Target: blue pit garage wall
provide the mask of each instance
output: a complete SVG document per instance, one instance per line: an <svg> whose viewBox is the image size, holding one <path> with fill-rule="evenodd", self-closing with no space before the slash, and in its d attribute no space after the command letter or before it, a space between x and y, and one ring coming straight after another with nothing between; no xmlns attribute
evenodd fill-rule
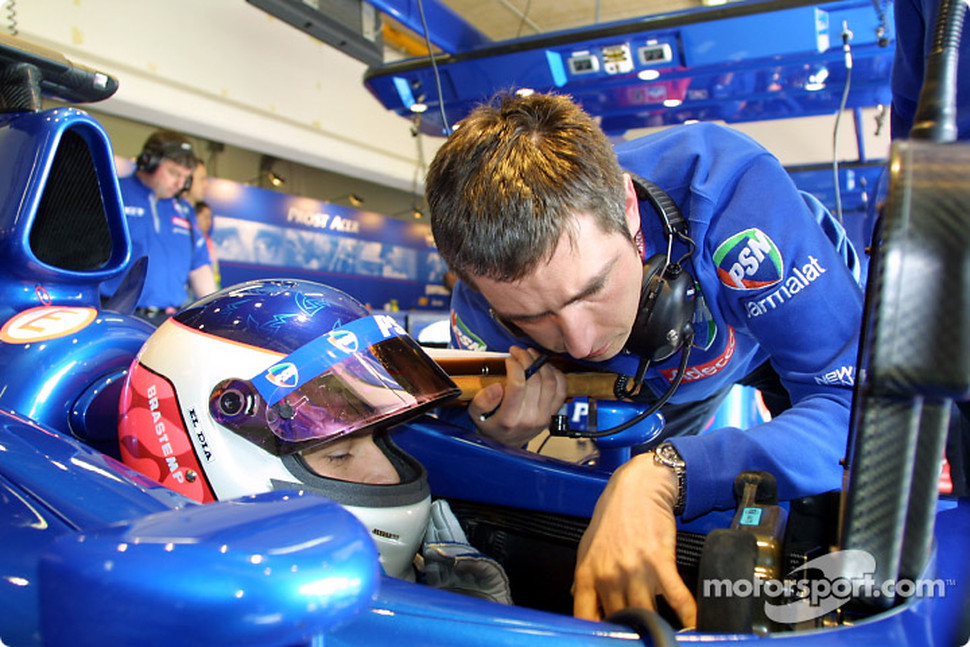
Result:
<svg viewBox="0 0 970 647"><path fill-rule="evenodd" d="M446 310L450 299L441 283L446 268L435 249L428 224L395 219L374 213L241 184L212 177L207 185L206 198L213 210L213 226L210 234L216 249L223 286L260 278L284 277L318 281L345 291L375 310L392 308Z"/></svg>

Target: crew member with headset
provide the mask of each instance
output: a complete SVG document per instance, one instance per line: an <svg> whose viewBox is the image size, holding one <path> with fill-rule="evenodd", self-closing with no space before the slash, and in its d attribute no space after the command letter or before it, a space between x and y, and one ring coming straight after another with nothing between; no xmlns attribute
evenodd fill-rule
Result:
<svg viewBox="0 0 970 647"><path fill-rule="evenodd" d="M780 497L788 500L840 488L848 431L863 304L857 256L839 224L817 200L799 192L777 158L745 135L715 124L703 123L672 128L613 147L589 115L566 96L505 94L470 113L434 156L425 185L434 236L443 259L461 278L452 295L452 344L466 349L508 351L507 382L482 389L470 403L462 422L501 442L519 447L546 428L565 400L565 377L550 361L529 378L526 369L543 354L559 354L630 378L616 387L617 395L660 404L668 424L661 445L637 455L613 473L579 546L574 584L574 613L595 620L628 607L656 608L655 596L662 595L686 627L695 624L696 604L676 569L676 515L688 520L717 508L734 508L733 480L742 470L764 470L776 476ZM765 396L774 419L749 429L725 428L701 432L734 383L755 384Z"/></svg>
<svg viewBox="0 0 970 647"><path fill-rule="evenodd" d="M147 274L134 314L157 326L185 303L189 297L199 298L215 291L216 285L204 236L198 228L193 209L176 197L190 180L197 161L192 144L186 136L174 131L159 130L149 137L136 161L136 170L132 175L120 178L119 182L132 244L132 262L147 256ZM110 297L123 279L119 277L102 285L102 297Z"/></svg>

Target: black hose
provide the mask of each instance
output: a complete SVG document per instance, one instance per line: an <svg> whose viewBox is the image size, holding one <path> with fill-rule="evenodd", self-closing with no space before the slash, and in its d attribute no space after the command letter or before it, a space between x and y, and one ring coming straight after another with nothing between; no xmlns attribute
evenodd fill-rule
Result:
<svg viewBox="0 0 970 647"><path fill-rule="evenodd" d="M920 93L913 126L909 135L910 139L944 143L957 141L958 133L956 116L957 94L957 71L959 50L966 7L964 0L945 0L941 5L936 19L933 43L926 60L924 80Z"/></svg>

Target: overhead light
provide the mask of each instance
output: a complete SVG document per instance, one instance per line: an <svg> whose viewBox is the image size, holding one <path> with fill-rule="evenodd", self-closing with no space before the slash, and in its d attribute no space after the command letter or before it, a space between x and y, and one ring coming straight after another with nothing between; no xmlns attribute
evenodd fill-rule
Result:
<svg viewBox="0 0 970 647"><path fill-rule="evenodd" d="M420 114L425 112L429 109L426 103L421 102L418 102L411 104L410 109L413 113Z"/></svg>
<svg viewBox="0 0 970 647"><path fill-rule="evenodd" d="M331 203L336 203L345 200L354 208L360 208L365 202L364 198L354 193L348 193L325 200Z"/></svg>
<svg viewBox="0 0 970 647"><path fill-rule="evenodd" d="M424 218L424 212L418 203L414 203L409 208L389 214L389 217L402 219L409 217L413 220L420 220Z"/></svg>
<svg viewBox="0 0 970 647"><path fill-rule="evenodd" d="M662 102L665 107L672 108L678 107L683 104L683 100L679 99L667 99Z"/></svg>
<svg viewBox="0 0 970 647"><path fill-rule="evenodd" d="M640 71L637 75L640 80L647 81L652 81L657 79L662 75L659 71L655 69L645 69Z"/></svg>
<svg viewBox="0 0 970 647"><path fill-rule="evenodd" d="M825 88L829 73L827 67L822 66L813 74L809 75L808 79L804 86L805 90L810 91L818 91Z"/></svg>
<svg viewBox="0 0 970 647"><path fill-rule="evenodd" d="M264 179L268 183L273 187L282 187L287 181L285 177L274 170L274 166L278 160L270 155L263 155L260 159L259 175L257 177L258 185L263 186Z"/></svg>

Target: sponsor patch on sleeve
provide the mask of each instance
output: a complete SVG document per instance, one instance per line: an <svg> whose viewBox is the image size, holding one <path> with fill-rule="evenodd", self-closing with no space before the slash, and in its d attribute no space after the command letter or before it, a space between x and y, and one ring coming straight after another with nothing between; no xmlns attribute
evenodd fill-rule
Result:
<svg viewBox="0 0 970 647"><path fill-rule="evenodd" d="M467 350L482 351L486 350L487 346L481 338L471 332L454 310L451 311L451 326L453 335L459 347Z"/></svg>
<svg viewBox="0 0 970 647"><path fill-rule="evenodd" d="M719 278L723 284L730 288L738 290L750 290L761 289L779 283L784 277L784 267L781 253L773 241L758 228L751 228L731 236L717 247L713 256Z"/></svg>

